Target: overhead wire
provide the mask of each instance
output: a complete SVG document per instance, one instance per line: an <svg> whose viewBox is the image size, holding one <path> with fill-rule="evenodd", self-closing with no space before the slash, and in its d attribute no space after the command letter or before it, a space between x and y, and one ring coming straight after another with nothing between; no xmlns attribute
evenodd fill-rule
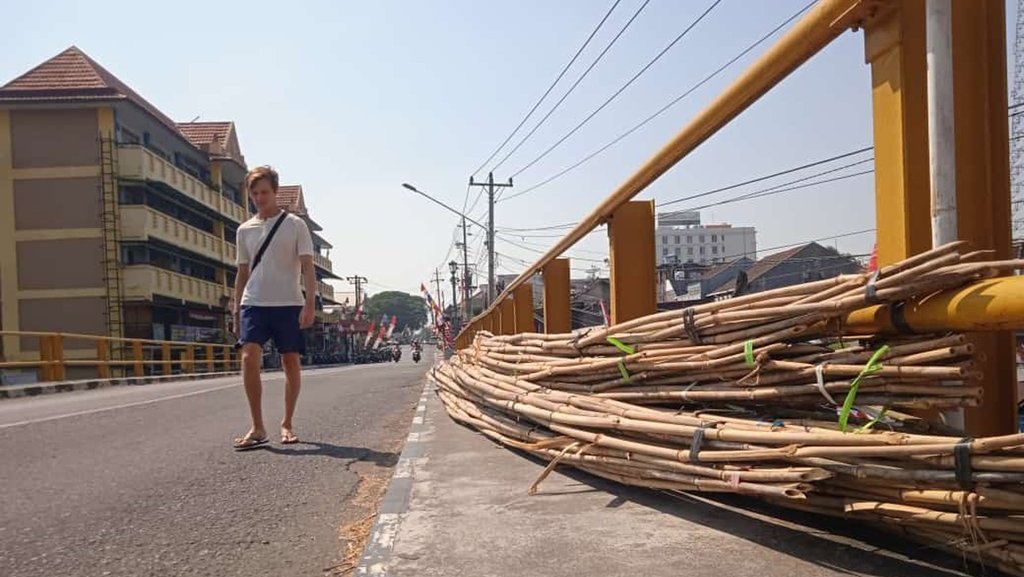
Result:
<svg viewBox="0 0 1024 577"><path fill-rule="evenodd" d="M518 192L506 196L501 200L505 201L522 196L548 184L583 165L657 118L721 73L773 36L815 4L817 0L815 0L794 14L746 48L710 74L637 124L611 141L560 172Z"/></svg>
<svg viewBox="0 0 1024 577"><path fill-rule="evenodd" d="M553 151L572 136L619 96L648 70L702 21L720 4L723 0L714 0L708 8L689 25L671 42L622 86L599 106L568 132L538 156L528 163L513 173L512 178L516 177L533 166Z"/></svg>
<svg viewBox="0 0 1024 577"><path fill-rule="evenodd" d="M582 74L534 127L491 169L492 173L499 168L517 151L522 147L550 117L589 74L621 37L652 0L645 0L611 40Z"/></svg>
<svg viewBox="0 0 1024 577"><path fill-rule="evenodd" d="M608 19L621 1L622 0L615 0L611 6L570 60L564 67L540 98L512 131L491 154L487 159L483 161L477 169L473 171L472 176L476 176L509 142L539 107L579 57Z"/></svg>

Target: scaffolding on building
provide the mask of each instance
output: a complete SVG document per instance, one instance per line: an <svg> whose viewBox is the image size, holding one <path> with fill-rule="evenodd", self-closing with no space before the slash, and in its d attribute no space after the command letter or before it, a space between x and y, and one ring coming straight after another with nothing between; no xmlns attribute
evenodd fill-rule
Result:
<svg viewBox="0 0 1024 577"><path fill-rule="evenodd" d="M100 176L101 220L103 263L103 275L105 291L107 335L113 338L123 338L124 317L123 312L124 293L123 288L123 274L121 256L121 221L120 217L117 154L116 142L111 135L100 136ZM112 361L122 361L125 357L123 347L115 341L115 345L108 348Z"/></svg>

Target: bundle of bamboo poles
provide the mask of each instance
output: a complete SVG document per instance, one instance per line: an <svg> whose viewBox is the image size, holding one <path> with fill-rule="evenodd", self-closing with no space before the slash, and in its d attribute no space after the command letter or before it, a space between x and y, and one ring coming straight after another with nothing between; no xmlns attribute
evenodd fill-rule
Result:
<svg viewBox="0 0 1024 577"><path fill-rule="evenodd" d="M657 314L610 327L596 327L567 334L477 335L473 345L433 371L440 397L452 417L500 443L547 459L550 463L530 491L560 462L627 485L682 491L732 492L751 495L794 508L876 522L1024 576L1024 434L969 440L946 425L909 415L907 409L968 407L981 402L975 351L964 335L847 335L840 321L851 311L873 304L891 304L1021 269L1022 261L986 262L956 242L885 268L875 274L848 275Z"/></svg>

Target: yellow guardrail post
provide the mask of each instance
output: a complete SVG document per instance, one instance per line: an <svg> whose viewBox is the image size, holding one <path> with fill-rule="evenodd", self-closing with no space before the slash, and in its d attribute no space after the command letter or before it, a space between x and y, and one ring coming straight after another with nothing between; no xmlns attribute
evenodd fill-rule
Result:
<svg viewBox="0 0 1024 577"><path fill-rule="evenodd" d="M62 381L66 379L66 366L64 362L64 337L58 334L50 337L53 356L55 362L53 376L54 381Z"/></svg>
<svg viewBox="0 0 1024 577"><path fill-rule="evenodd" d="M100 379L110 379L110 343L104 339L96 339L97 363L97 374Z"/></svg>
<svg viewBox="0 0 1024 577"><path fill-rule="evenodd" d="M51 336L38 336L38 342L39 346L41 363L39 372L41 381L46 382L55 380L54 375L54 368L53 361L54 361L53 346Z"/></svg>
<svg viewBox="0 0 1024 577"><path fill-rule="evenodd" d="M189 345L185 345L182 355L182 364L183 372L189 374L195 373L195 351L193 346Z"/></svg>
<svg viewBox="0 0 1024 577"><path fill-rule="evenodd" d="M205 355L207 370L209 372L216 372L214 353L214 348L212 344L207 344L205 348Z"/></svg>
<svg viewBox="0 0 1024 577"><path fill-rule="evenodd" d="M657 293L655 243L655 210L654 201L629 201L615 211L608 224L610 256L611 324L617 324L654 313L657 309Z"/></svg>
<svg viewBox="0 0 1024 577"><path fill-rule="evenodd" d="M145 377L143 346L141 341L137 340L132 340L132 353L134 364L134 377Z"/></svg>
<svg viewBox="0 0 1024 577"><path fill-rule="evenodd" d="M500 334L507 335L515 334L515 316L514 303L512 299L507 297L502 299L499 308L501 314L500 321L501 323Z"/></svg>
<svg viewBox="0 0 1024 577"><path fill-rule="evenodd" d="M570 260L566 258L559 258L552 261L542 269L543 289L543 300L544 332L548 334L556 334L567 333L571 331L571 299Z"/></svg>
<svg viewBox="0 0 1024 577"><path fill-rule="evenodd" d="M513 292L513 306L515 321L515 333L531 333L536 332L534 320L533 293L533 289L531 284L527 283L516 288Z"/></svg>
<svg viewBox="0 0 1024 577"><path fill-rule="evenodd" d="M170 343L161 343L161 358L163 365L163 375L172 375L172 353Z"/></svg>

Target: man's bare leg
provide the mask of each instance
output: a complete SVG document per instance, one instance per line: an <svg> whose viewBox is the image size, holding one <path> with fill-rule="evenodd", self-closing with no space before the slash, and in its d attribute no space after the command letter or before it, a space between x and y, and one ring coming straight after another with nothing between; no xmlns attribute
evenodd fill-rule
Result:
<svg viewBox="0 0 1024 577"><path fill-rule="evenodd" d="M292 421L301 387L301 370L300 357L298 353L282 353L282 361L286 379L285 388L285 414L281 424L282 443L293 443L298 442L298 438L293 431Z"/></svg>
<svg viewBox="0 0 1024 577"><path fill-rule="evenodd" d="M248 439L265 439L266 435L262 412L262 388L260 371L262 358L262 347L256 343L244 343L242 350L242 373L244 386L249 406L252 423L252 427L245 436L236 440L236 445Z"/></svg>

